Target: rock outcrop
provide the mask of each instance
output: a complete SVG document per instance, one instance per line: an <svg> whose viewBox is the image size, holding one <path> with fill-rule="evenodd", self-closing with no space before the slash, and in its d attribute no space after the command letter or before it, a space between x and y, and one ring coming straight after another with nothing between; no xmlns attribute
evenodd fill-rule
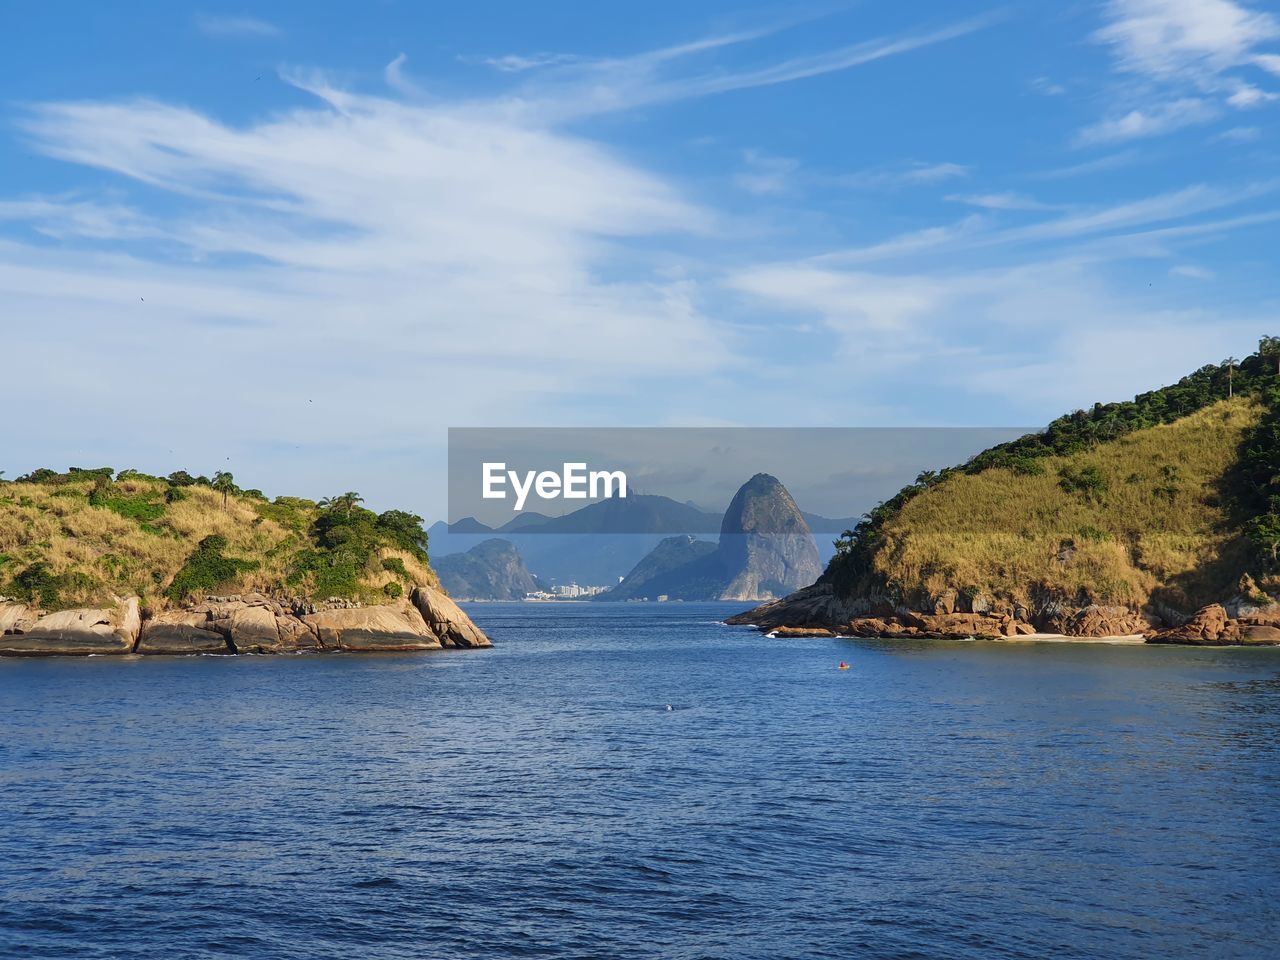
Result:
<svg viewBox="0 0 1280 960"><path fill-rule="evenodd" d="M685 537L667 537L630 571L618 587L601 596L600 600L623 600L641 596L691 600L759 600L782 596L813 582L822 573L816 543L802 514L789 492L776 478L764 473L755 475L738 490L722 520L718 545Z"/></svg>
<svg viewBox="0 0 1280 960"><path fill-rule="evenodd" d="M471 620L461 608L443 592L429 586L419 585L413 591L410 599L427 626L445 648L485 648L493 646L491 641Z"/></svg>
<svg viewBox="0 0 1280 960"><path fill-rule="evenodd" d="M229 654L235 652L223 634L213 629L207 613L176 610L162 612L144 621L136 652L140 654L172 655L189 654Z"/></svg>
<svg viewBox="0 0 1280 960"><path fill-rule="evenodd" d="M718 551L721 567L732 576L717 597L723 600L748 600L785 595L815 581L822 572L813 536L797 505L785 487L773 476L761 473L754 476L736 492L723 519Z"/></svg>
<svg viewBox="0 0 1280 960"><path fill-rule="evenodd" d="M384 606L326 610L304 616L302 621L317 634L322 648L352 651L400 651L441 649L441 640L430 630L417 610L407 602L393 606Z"/></svg>
<svg viewBox="0 0 1280 960"><path fill-rule="evenodd" d="M1246 608L1244 615L1234 619L1223 605L1208 605L1179 625L1159 630L1154 624L1157 618L1122 606L1088 605L1072 609L1054 600L1037 612L989 603L987 612L918 612L881 600L863 598L853 601L838 599L829 584L819 583L788 596L726 619L727 624L752 625L775 637L853 636L867 638L917 637L922 638L1013 638L1043 634L1080 639L1145 637L1147 643L1206 645L1280 645L1280 604L1263 603ZM935 598L930 610L955 608L954 598Z"/></svg>
<svg viewBox="0 0 1280 960"><path fill-rule="evenodd" d="M5 604L0 607L0 625L4 628L0 640L0 655L116 655L130 653L138 638L141 624L138 598L120 599L112 608L96 609L74 609L42 614L22 604Z"/></svg>
<svg viewBox="0 0 1280 960"><path fill-rule="evenodd" d="M177 655L206 654L274 654L337 651L408 651L490 647L489 639L452 600L436 589L426 586L415 588L411 601L365 607L342 600L330 605L296 601L287 608L278 601L260 594L210 598L186 608L160 611L142 619L137 598L122 599L113 609L75 609L46 614L17 602L0 602L0 655L19 656L109 654Z"/></svg>

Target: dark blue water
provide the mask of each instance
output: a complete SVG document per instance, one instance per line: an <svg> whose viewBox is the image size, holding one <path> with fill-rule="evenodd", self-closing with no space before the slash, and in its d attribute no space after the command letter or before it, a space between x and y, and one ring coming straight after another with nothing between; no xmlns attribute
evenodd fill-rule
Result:
<svg viewBox="0 0 1280 960"><path fill-rule="evenodd" d="M0 661L0 955L59 958L780 957L1112 957L1276 955L1280 882L1280 651L1047 645L774 641L716 623L722 605L475 605L471 611L501 645L491 652L335 657Z"/></svg>

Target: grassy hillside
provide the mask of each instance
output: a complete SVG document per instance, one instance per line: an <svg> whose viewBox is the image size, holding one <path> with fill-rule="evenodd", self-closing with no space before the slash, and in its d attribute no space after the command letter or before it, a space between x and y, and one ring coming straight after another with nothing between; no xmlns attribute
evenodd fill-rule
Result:
<svg viewBox="0 0 1280 960"><path fill-rule="evenodd" d="M414 583L437 585L428 563L421 518L397 510L376 514L360 506L354 493L319 503L289 496L269 501L257 491L239 489L227 473L210 480L179 472L163 478L107 469L36 472L11 482L0 482L0 593L53 610L102 602L112 595L138 595L151 607L165 607L197 594L258 591L324 598L335 596L372 603L406 594Z"/></svg>
<svg viewBox="0 0 1280 960"><path fill-rule="evenodd" d="M1241 362L1205 367L1179 383L1120 404L1100 405L1056 420L1046 431L988 450L961 466L922 476L844 535L824 577L842 596L885 594L917 607L948 589L1030 605L1036 597L1142 606L1152 603L1186 609L1233 595L1246 572L1267 590L1280 588L1276 557L1280 538L1280 345L1268 339L1257 354Z"/></svg>

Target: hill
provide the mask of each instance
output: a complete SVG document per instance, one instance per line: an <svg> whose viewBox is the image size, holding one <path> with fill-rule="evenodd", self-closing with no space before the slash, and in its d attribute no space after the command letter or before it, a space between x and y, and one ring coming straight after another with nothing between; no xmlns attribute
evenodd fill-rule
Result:
<svg viewBox="0 0 1280 960"><path fill-rule="evenodd" d="M446 590L454 597L487 600L521 600L538 589L538 585L528 570L514 544L509 541L490 537L465 552L437 557L434 566Z"/></svg>
<svg viewBox="0 0 1280 960"><path fill-rule="evenodd" d="M161 622L171 613L190 613L209 601L261 606L278 618L317 616L326 611L392 608L409 619L394 629L417 635L423 626L410 607L450 609L440 616L475 629L438 588L440 583L429 564L421 518L398 509L375 513L360 506L361 498L353 492L319 502L293 497L266 498L259 491L240 489L228 473L209 479L180 471L163 478L126 470L72 468L65 472L42 469L0 485L0 614L6 635L32 637L76 617L62 617L35 628L40 619L64 611L110 611L107 620L130 619L128 608L137 607L139 620ZM371 644L381 628L351 613L341 616ZM233 610L203 610L209 621L228 618ZM320 647L326 645L314 625L302 624ZM371 622L385 613L364 615Z"/></svg>
<svg viewBox="0 0 1280 960"><path fill-rule="evenodd" d="M985 451L965 464L925 475L873 511L840 539L837 553L816 585L787 600L735 618L736 622L839 630L971 634L1051 632L1085 635L1119 633L1152 635L1182 627L1207 605L1224 602L1262 640L1269 638L1271 596L1280 593L1280 485L1280 342L1265 337L1258 353L1241 362L1207 366L1169 387L1057 419L1046 430ZM960 617L952 625L919 617Z"/></svg>

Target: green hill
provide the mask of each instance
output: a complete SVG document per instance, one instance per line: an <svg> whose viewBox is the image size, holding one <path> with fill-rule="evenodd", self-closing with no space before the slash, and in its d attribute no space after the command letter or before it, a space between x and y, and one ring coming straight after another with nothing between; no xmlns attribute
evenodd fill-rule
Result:
<svg viewBox="0 0 1280 960"><path fill-rule="evenodd" d="M165 609L207 593L257 593L383 603L408 595L414 585L436 586L438 582L428 563L421 518L396 509L377 514L360 506L358 494L347 494L319 503L295 497L266 498L258 491L240 489L228 473L209 479L179 471L164 479L127 470L73 468L65 473L42 468L13 481L0 481L0 594L51 611L109 603L112 597L138 596L147 609Z"/></svg>
<svg viewBox="0 0 1280 960"><path fill-rule="evenodd" d="M1125 608L1155 624L1177 623L1204 605L1246 595L1265 605L1280 585L1280 338L1265 338L1250 358L1206 366L1175 384L1121 403L1099 404L1054 420L1045 430L984 451L964 464L921 476L839 538L838 552L817 584L794 602L744 616L738 621L765 623L844 621L867 610L997 613L1043 625L1047 616L1091 606ZM818 614L813 597L828 594L831 614Z"/></svg>

